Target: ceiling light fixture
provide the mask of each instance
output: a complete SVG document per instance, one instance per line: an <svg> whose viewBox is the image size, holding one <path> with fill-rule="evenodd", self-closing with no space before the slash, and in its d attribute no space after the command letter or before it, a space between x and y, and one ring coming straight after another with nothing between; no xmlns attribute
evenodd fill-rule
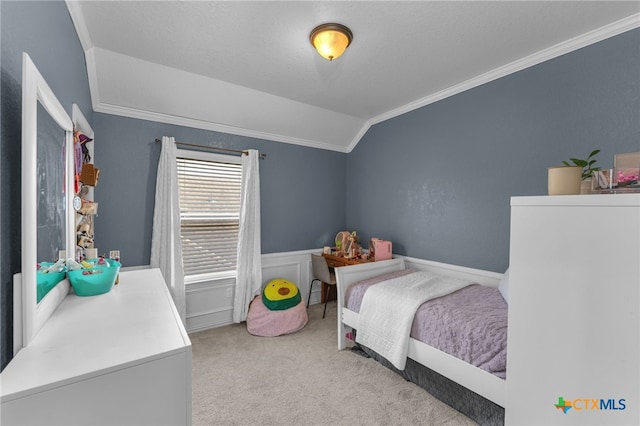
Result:
<svg viewBox="0 0 640 426"><path fill-rule="evenodd" d="M342 55L353 39L353 35L350 29L343 25L335 23L327 23L318 26L312 30L309 37L311 43L321 56L330 61L336 59Z"/></svg>

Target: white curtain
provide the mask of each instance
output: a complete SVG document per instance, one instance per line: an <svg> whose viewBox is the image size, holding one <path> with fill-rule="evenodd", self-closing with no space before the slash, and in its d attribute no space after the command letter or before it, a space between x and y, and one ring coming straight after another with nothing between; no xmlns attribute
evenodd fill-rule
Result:
<svg viewBox="0 0 640 426"><path fill-rule="evenodd" d="M241 202L239 226L236 284L234 303L233 321L237 323L246 320L250 302L255 296L260 294L262 282L261 255L260 201L259 154L257 150L248 150L248 155L242 155L242 169Z"/></svg>
<svg viewBox="0 0 640 426"><path fill-rule="evenodd" d="M169 289L178 312L185 325L185 291L180 234L180 218L177 167L176 160L177 150L174 138L163 136L160 159L158 164L152 234L151 255L150 261L151 267L160 269Z"/></svg>

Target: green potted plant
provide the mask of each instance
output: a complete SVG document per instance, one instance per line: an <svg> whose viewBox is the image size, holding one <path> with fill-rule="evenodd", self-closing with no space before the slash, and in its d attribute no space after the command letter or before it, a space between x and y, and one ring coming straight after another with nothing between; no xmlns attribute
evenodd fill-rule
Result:
<svg viewBox="0 0 640 426"><path fill-rule="evenodd" d="M594 157L601 151L598 149L592 151L586 159L582 159L570 158L569 161L563 161L564 166L576 166L581 168L581 175L580 194L587 194L591 192L591 181L595 172L601 170L601 168L593 165L596 163L596 159Z"/></svg>
<svg viewBox="0 0 640 426"><path fill-rule="evenodd" d="M600 167L594 167L596 160L592 158L601 151L597 149L593 150L585 160L573 158L570 158L569 161L561 161L566 166L576 166L581 167L582 174L581 176L582 180L586 180L593 177L593 172L602 170Z"/></svg>
<svg viewBox="0 0 640 426"><path fill-rule="evenodd" d="M598 154L601 150L593 150L585 160L570 157L569 161L562 161L563 166L551 167L548 170L548 191L549 195L575 195L590 192L591 184L590 179L594 172L601 169L594 165L596 161L593 157Z"/></svg>

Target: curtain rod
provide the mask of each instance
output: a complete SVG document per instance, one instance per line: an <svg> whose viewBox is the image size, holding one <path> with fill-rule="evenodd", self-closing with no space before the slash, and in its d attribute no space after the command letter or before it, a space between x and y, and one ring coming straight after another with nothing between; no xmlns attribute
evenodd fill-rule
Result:
<svg viewBox="0 0 640 426"><path fill-rule="evenodd" d="M244 150L238 150L226 148L210 146L206 145L197 144L175 141L175 144L180 145L194 147L198 148L209 149L219 151L232 152L232 153L248 155L248 151ZM263 153L259 153L259 158L264 159L267 155ZM161 142L161 138L156 138L154 142Z"/></svg>

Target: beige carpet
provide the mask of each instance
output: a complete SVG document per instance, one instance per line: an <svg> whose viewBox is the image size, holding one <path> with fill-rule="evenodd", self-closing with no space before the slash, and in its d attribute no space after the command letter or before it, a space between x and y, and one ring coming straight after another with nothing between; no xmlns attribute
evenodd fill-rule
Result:
<svg viewBox="0 0 640 426"><path fill-rule="evenodd" d="M348 350L337 351L335 303L329 303L326 319L321 318L323 305L314 305L309 308L309 322L301 331L289 335L269 338L252 336L247 332L245 324L236 324L191 334L193 349L193 425L476 425L470 419L434 398L430 394L374 361L360 356Z"/></svg>

